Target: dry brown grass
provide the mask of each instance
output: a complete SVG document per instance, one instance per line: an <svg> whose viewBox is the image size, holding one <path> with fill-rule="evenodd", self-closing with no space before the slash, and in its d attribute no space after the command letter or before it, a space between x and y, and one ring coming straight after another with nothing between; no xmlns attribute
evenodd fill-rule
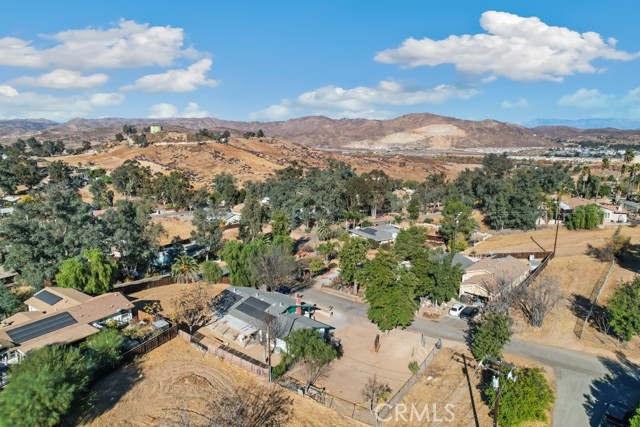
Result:
<svg viewBox="0 0 640 427"><path fill-rule="evenodd" d="M181 339L177 338L145 355L137 362L113 373L96 384L92 390L97 394L96 405L80 425L88 427L146 427L162 425L164 419L173 418L182 410L204 413L208 398L212 395L229 392L234 385L249 385L261 381L243 370L211 356L207 356ZM362 426L362 424L340 416L331 410L310 400L290 394L294 398L292 418L286 426L301 427L352 426ZM196 415L192 415L197 423L202 420Z"/></svg>

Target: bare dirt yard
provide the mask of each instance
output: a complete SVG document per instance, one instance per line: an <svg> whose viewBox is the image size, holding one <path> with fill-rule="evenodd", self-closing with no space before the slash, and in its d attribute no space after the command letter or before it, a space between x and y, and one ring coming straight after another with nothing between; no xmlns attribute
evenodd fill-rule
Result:
<svg viewBox="0 0 640 427"><path fill-rule="evenodd" d="M476 363L472 355L465 350L459 351L444 347L438 354L417 383L411 388L395 411L393 409L380 425L387 427L432 426L462 427L478 426L491 426L492 422L488 406L483 400L482 394L478 386L481 382L481 370L477 368ZM525 360L513 360L507 356L506 360L520 367L529 366L535 366ZM548 423L526 424L531 427L541 427L551 425L550 413ZM551 370L545 369L545 373L553 388L554 380L550 374ZM465 372L465 362L461 354L465 354L468 376Z"/></svg>
<svg viewBox="0 0 640 427"><path fill-rule="evenodd" d="M574 332L578 319L577 304L586 304L594 288L602 284L610 264L601 262L586 254L588 244L598 247L603 246L607 238L611 237L617 226L607 226L602 229L569 231L561 226L559 233L556 257L549 264L543 274L556 278L561 286L563 299L547 317L542 328L534 328L527 325L524 319L519 319L515 326L517 337L538 342L551 343L558 346L610 356L612 350L621 350L631 359L636 360L640 359L640 338L636 337L630 342L621 345L612 337L601 334L592 327L586 329L581 341ZM528 232L507 233L495 236L473 248L477 253L535 251L543 250L552 251L555 235L555 226ZM632 280L640 270L640 263L634 250L614 268L598 302L600 305L605 304L618 286L622 283ZM631 225L621 227L622 234L630 237L632 246L640 245L640 227Z"/></svg>
<svg viewBox="0 0 640 427"><path fill-rule="evenodd" d="M134 427L161 426L169 420L175 420L181 412L188 412L196 423L203 421L196 414L206 410L207 400L210 396L229 392L234 386L255 384L258 380L248 373L214 357L207 356L181 339L176 338L147 354L135 363L117 371L106 377L95 385L92 390L96 401L95 405L79 425L89 427ZM333 411L311 400L291 394L294 400L292 418L286 425L296 427L363 426L358 422L342 417Z"/></svg>

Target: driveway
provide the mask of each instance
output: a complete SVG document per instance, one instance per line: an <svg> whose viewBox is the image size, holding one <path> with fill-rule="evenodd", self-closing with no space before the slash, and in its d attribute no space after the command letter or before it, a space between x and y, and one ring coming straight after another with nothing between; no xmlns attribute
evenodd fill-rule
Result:
<svg viewBox="0 0 640 427"><path fill-rule="evenodd" d="M615 359L608 359L548 345L514 339L506 348L504 352L529 359L553 368L556 380L556 403L553 414L553 425L558 427L575 426L584 426L597 427L604 410L605 403L611 401L622 401L632 407L640 397L640 367L626 360L623 355L618 354ZM331 306L334 314L331 318L322 320L340 329L367 317L367 305L314 289L305 289L305 301L326 307ZM415 319L409 329L434 337L465 344L466 322L456 318L446 317L438 322L421 319Z"/></svg>

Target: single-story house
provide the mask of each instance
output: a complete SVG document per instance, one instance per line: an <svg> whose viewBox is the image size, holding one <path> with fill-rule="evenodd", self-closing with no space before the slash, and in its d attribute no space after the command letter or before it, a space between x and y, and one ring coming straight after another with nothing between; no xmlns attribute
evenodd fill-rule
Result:
<svg viewBox="0 0 640 427"><path fill-rule="evenodd" d="M53 344L72 344L83 340L96 333L108 323L114 321L121 325L131 322L133 304L118 292L107 293L96 297L91 297L81 293L84 297L49 288L45 288L37 293L29 301L30 311L18 313L0 322L0 362L7 364L18 362L31 351Z"/></svg>
<svg viewBox="0 0 640 427"><path fill-rule="evenodd" d="M241 219L241 214L236 212L228 211L224 213L216 213L209 216L207 218L208 221L214 221L218 220L219 221L224 222L225 226L239 224Z"/></svg>
<svg viewBox="0 0 640 427"><path fill-rule="evenodd" d="M269 329L276 335L276 348L283 350L287 349L284 340L292 331L299 329L314 329L324 337L328 336L333 327L318 321L314 319L314 313L318 310L317 306L304 303L301 295L297 294L295 299L283 294L272 292L266 292L247 287L231 287L222 292L216 299L215 306L215 315L218 320L216 324L221 324L233 331L233 339L241 344L245 345L252 338L262 339L262 334ZM220 325L213 325L214 331ZM224 331L227 336L228 331Z"/></svg>
<svg viewBox="0 0 640 427"><path fill-rule="evenodd" d="M628 216L629 212L625 209L623 207L610 204L599 204L602 208L604 212L604 223L626 223L628 220Z"/></svg>
<svg viewBox="0 0 640 427"><path fill-rule="evenodd" d="M619 205L623 208L627 210L629 212L634 213L636 214L640 212L640 203L635 202L628 200L619 200Z"/></svg>
<svg viewBox="0 0 640 427"><path fill-rule="evenodd" d="M369 227L358 227L348 230L352 235L361 237L370 240L372 240L380 244L390 243L394 243L401 228L391 224L383 224Z"/></svg>
<svg viewBox="0 0 640 427"><path fill-rule="evenodd" d="M13 271L6 271L2 265L0 265L0 281L5 282L3 283L8 284L13 283L14 278L18 275L18 273Z"/></svg>
<svg viewBox="0 0 640 427"><path fill-rule="evenodd" d="M503 280L507 281L509 287L517 286L527 278L532 268L528 261L517 259L510 255L494 255L494 256L482 259L466 268L465 268L459 292L460 296L464 295L485 298L490 298L494 296L491 289L493 284L499 280Z"/></svg>
<svg viewBox="0 0 640 427"><path fill-rule="evenodd" d="M459 265L462 270L472 266L480 260L480 259L472 257L456 252L453 257L452 261L452 265ZM449 257L449 253L445 252L446 253L439 254L437 258L442 261Z"/></svg>

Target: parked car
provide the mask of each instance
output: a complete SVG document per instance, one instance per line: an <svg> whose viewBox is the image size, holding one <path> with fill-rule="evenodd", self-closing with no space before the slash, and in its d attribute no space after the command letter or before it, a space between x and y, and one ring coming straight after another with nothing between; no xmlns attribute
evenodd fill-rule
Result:
<svg viewBox="0 0 640 427"><path fill-rule="evenodd" d="M288 294L292 292L292 287L290 286L284 285L276 288L274 291L280 293L284 294Z"/></svg>
<svg viewBox="0 0 640 427"><path fill-rule="evenodd" d="M598 426L599 427L627 427L631 414L628 408L620 403L616 402L617 403L607 403L605 408L605 412Z"/></svg>
<svg viewBox="0 0 640 427"><path fill-rule="evenodd" d="M461 315L460 314L465 307L466 306L460 303L456 303L450 308L449 313L449 315L456 317L458 317Z"/></svg>
<svg viewBox="0 0 640 427"><path fill-rule="evenodd" d="M460 319L464 319L465 320L470 321L477 317L480 312L480 311L479 307L469 306L467 306L461 311L459 315Z"/></svg>

